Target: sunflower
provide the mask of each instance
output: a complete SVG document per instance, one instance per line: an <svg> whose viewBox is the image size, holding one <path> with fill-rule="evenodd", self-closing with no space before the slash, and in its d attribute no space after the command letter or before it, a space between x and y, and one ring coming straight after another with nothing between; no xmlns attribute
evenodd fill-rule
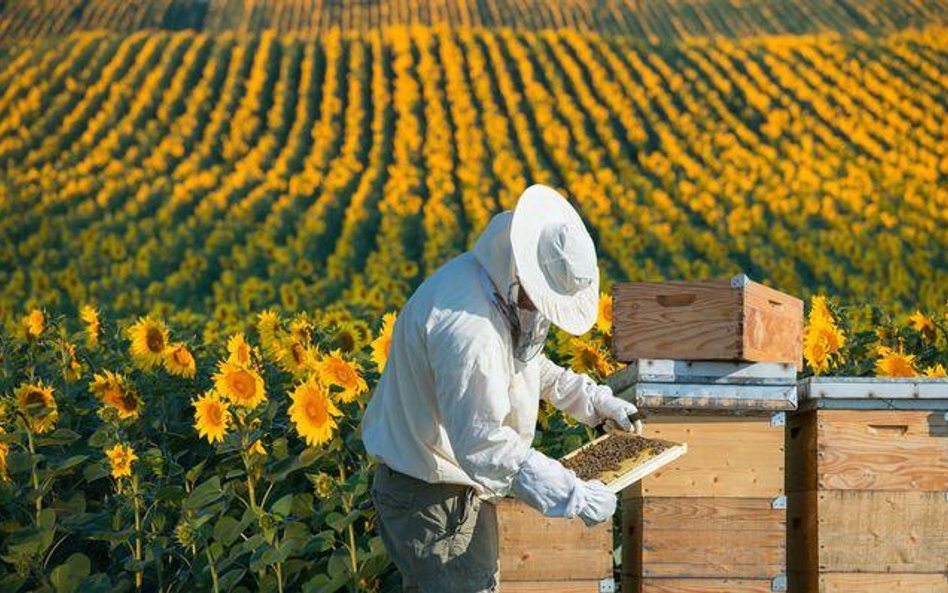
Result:
<svg viewBox="0 0 948 593"><path fill-rule="evenodd" d="M92 381L89 385L90 390L104 404L110 406L115 409L120 420L137 418L140 414L142 407L140 397L124 376L107 370L102 374L95 374Z"/></svg>
<svg viewBox="0 0 948 593"><path fill-rule="evenodd" d="M308 374L314 370L319 352L315 346L305 344L296 340L289 339L289 336L283 343L283 345L278 355L278 362L283 369L297 377L301 377Z"/></svg>
<svg viewBox="0 0 948 593"><path fill-rule="evenodd" d="M163 363L168 344L169 334L168 330L161 320L154 319L150 317L142 317L128 330L129 336L132 341L131 348L131 353L135 361L147 370L156 367Z"/></svg>
<svg viewBox="0 0 948 593"><path fill-rule="evenodd" d="M611 335L612 331L613 315L613 297L609 294L602 294L599 301L598 314L596 322L596 326L599 331L606 335Z"/></svg>
<svg viewBox="0 0 948 593"><path fill-rule="evenodd" d="M167 371L172 374L188 378L193 378L196 373L196 365L195 360L185 344L181 343L174 343L167 348L164 360L164 364Z"/></svg>
<svg viewBox="0 0 948 593"><path fill-rule="evenodd" d="M80 318L86 325L87 344L90 348L94 348L98 345L102 330L97 310L93 307L89 305L84 305L80 311Z"/></svg>
<svg viewBox="0 0 948 593"><path fill-rule="evenodd" d="M369 332L367 327L363 322L350 321L340 323L333 328L333 332L332 339L333 345L343 352L348 353L361 349L369 338Z"/></svg>
<svg viewBox="0 0 948 593"><path fill-rule="evenodd" d="M0 441L0 482L9 482L10 480L8 472L8 466L7 457L9 450L9 446L5 441ZM4 429L0 426L0 435L5 433Z"/></svg>
<svg viewBox="0 0 948 593"><path fill-rule="evenodd" d="M301 313L296 315L290 323L290 334L298 341L305 343L311 342L314 331L314 327L311 321L305 315Z"/></svg>
<svg viewBox="0 0 948 593"><path fill-rule="evenodd" d="M386 313L383 317L383 321L381 330L377 338L371 342L372 353L371 358L376 364L380 373L384 371L388 359L396 317L396 313Z"/></svg>
<svg viewBox="0 0 948 593"><path fill-rule="evenodd" d="M138 460L138 457L130 446L121 444L117 444L106 451L106 453L110 461L112 469L112 475L115 479L119 479L123 477L131 477L132 463Z"/></svg>
<svg viewBox="0 0 948 593"><path fill-rule="evenodd" d="M333 430L338 426L333 418L339 416L343 413L336 407L330 398L328 390L318 383L314 377L310 377L307 381L298 385L290 396L292 403L288 410L289 416L299 434L309 446L316 446L331 439Z"/></svg>
<svg viewBox="0 0 948 593"><path fill-rule="evenodd" d="M257 319L257 329L264 352L273 359L278 359L281 350L282 334L281 321L278 313L269 309L258 314Z"/></svg>
<svg viewBox="0 0 948 593"><path fill-rule="evenodd" d="M261 457L267 457L268 454L260 439L255 440L250 446L248 451L251 455L255 455Z"/></svg>
<svg viewBox="0 0 948 593"><path fill-rule="evenodd" d="M227 348L229 355L226 361L243 366L249 366L251 361L251 346L246 342L243 332L237 332L228 340Z"/></svg>
<svg viewBox="0 0 948 593"><path fill-rule="evenodd" d="M810 311L804 339L804 356L815 374L820 374L827 371L843 360L841 350L846 341L843 332L837 325L834 317L828 306L825 296L817 295L812 298Z"/></svg>
<svg viewBox="0 0 948 593"><path fill-rule="evenodd" d="M321 498L326 498L331 494L335 487L335 478L329 474L324 472L320 472L316 474L307 474L313 485L315 493Z"/></svg>
<svg viewBox="0 0 948 593"><path fill-rule="evenodd" d="M30 313L22 318L21 323L25 334L28 339L36 339L41 335L45 328L45 324L46 322L44 313L38 309L33 309Z"/></svg>
<svg viewBox="0 0 948 593"><path fill-rule="evenodd" d="M914 366L915 360L915 355L902 353L901 348L897 351L885 346L880 346L878 352L880 357L876 362L875 368L877 376L886 377L913 377L918 375Z"/></svg>
<svg viewBox="0 0 948 593"><path fill-rule="evenodd" d="M246 408L252 409L267 399L265 391L263 378L253 369L228 362L222 360L219 364L219 372L214 375L215 387L219 393L235 404Z"/></svg>
<svg viewBox="0 0 948 593"><path fill-rule="evenodd" d="M922 372L925 377L936 378L944 378L948 377L948 372L943 364L938 363L928 367Z"/></svg>
<svg viewBox="0 0 948 593"><path fill-rule="evenodd" d="M78 360L76 354L76 347L74 344L66 342L64 346L64 352L63 352L65 360L64 367L64 375L67 381L71 382L78 380L82 372L82 365Z"/></svg>
<svg viewBox="0 0 948 593"><path fill-rule="evenodd" d="M211 444L223 441L232 419L228 403L220 397L216 391L212 389L193 402L195 421L194 426L201 437L206 437Z"/></svg>
<svg viewBox="0 0 948 593"><path fill-rule="evenodd" d="M570 359L570 366L573 371L581 373L591 373L600 378L608 377L613 371L615 367L609 360L607 355L598 345L576 338L572 338L569 342L571 350Z"/></svg>
<svg viewBox="0 0 948 593"><path fill-rule="evenodd" d="M353 401L361 394L368 390L368 386L361 373L358 363L346 361L341 355L340 350L334 350L328 355L323 357L317 364L317 372L322 382L328 386L337 386L343 390L338 394L340 401L347 403Z"/></svg>
<svg viewBox="0 0 948 593"><path fill-rule="evenodd" d="M53 395L52 387L47 387L41 381L35 384L23 383L18 386L14 392L17 402L20 411L27 420L30 430L38 434L48 432L53 429L58 418L58 410L56 401Z"/></svg>
<svg viewBox="0 0 948 593"><path fill-rule="evenodd" d="M929 338L933 337L935 333L935 324L932 318L923 314L920 310L916 310L909 318L909 326L918 332Z"/></svg>

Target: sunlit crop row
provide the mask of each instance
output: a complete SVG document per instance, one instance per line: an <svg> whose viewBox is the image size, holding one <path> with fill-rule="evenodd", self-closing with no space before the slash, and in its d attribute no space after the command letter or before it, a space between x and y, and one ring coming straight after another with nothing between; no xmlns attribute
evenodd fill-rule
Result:
<svg viewBox="0 0 948 593"><path fill-rule="evenodd" d="M762 34L862 30L881 32L907 27L946 23L946 7L944 0L911 1L907 0L809 0L805 3L776 0L669 0L591 2L586 0L479 0L391 0L348 2L329 0L260 0L238 3L227 0L188 1L154 0L119 2L112 0L61 0L39 3L28 0L9 0L0 9L0 38L53 36L77 30L100 29L124 32L147 28L192 29L214 32L260 32L264 30L316 34L335 28L364 31L395 25L447 25L455 27L517 28L530 30L563 29L634 35L647 40L674 39L711 35L739 37Z"/></svg>
<svg viewBox="0 0 948 593"><path fill-rule="evenodd" d="M558 187L575 202L595 235L606 280L727 276L739 271L801 297L821 291L903 309L941 306L948 283L948 120L944 98L948 80L942 66L948 43L944 30L902 33L878 40L824 36L690 42L653 48L622 39L570 32L525 33L391 28L380 35L330 34L315 42L266 34L248 37L186 33L78 34L45 46L21 45L9 49L0 72L0 148L0 319L8 320L28 306L70 313L90 302L117 314L204 316L223 331L265 306L304 311L340 300L376 312L399 306L422 278L473 242L494 212L511 207L526 184L539 181Z"/></svg>

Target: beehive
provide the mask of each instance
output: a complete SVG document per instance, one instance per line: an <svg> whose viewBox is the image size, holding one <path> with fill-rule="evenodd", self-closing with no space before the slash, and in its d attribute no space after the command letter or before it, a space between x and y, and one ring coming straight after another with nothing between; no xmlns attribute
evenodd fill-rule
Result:
<svg viewBox="0 0 948 593"><path fill-rule="evenodd" d="M783 365L646 360L639 360L609 380L619 396L648 406L647 436L686 443L689 453L622 492L623 593L765 592L786 590L786 515L784 489L784 410L794 407L796 370L792 365Z"/></svg>
<svg viewBox="0 0 948 593"><path fill-rule="evenodd" d="M803 304L801 300L750 280L743 274L728 280L617 283L614 288L614 325L613 348L617 359L626 362L642 359L657 358L688 360L716 360L791 363L802 369Z"/></svg>
<svg viewBox="0 0 948 593"><path fill-rule="evenodd" d="M597 593L614 589L612 524L608 521L588 528L580 519L567 519L546 517L519 500L507 498L497 503L497 511L499 535L500 579L502 593Z"/></svg>
<svg viewBox="0 0 948 593"><path fill-rule="evenodd" d="M948 379L811 378L799 383L800 410L789 417L787 435L787 466L789 561L791 591L802 593L836 593L841 591L920 593L948 593Z"/></svg>

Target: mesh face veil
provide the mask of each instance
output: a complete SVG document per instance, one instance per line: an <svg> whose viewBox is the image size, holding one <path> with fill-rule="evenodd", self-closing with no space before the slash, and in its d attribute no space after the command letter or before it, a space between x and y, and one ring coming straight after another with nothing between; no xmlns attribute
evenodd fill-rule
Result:
<svg viewBox="0 0 948 593"><path fill-rule="evenodd" d="M537 310L526 310L518 306L520 293L523 289L519 282L515 280L508 286L506 295L501 295L495 288L486 273L482 271L482 281L492 297L493 304L503 315L507 321L510 328L513 341L515 358L522 362L528 362L538 355L543 349L550 325L550 320L545 317Z"/></svg>

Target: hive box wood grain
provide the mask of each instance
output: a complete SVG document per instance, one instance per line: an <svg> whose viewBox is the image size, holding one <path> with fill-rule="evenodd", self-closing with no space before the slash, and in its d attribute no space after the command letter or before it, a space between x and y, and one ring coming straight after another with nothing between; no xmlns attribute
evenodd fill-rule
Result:
<svg viewBox="0 0 948 593"><path fill-rule="evenodd" d="M613 349L618 360L626 362L646 358L747 361L754 362L786 362L802 369L803 301L753 281L740 274L731 280L618 283L614 286Z"/></svg>
<svg viewBox="0 0 948 593"><path fill-rule="evenodd" d="M790 591L804 593L838 593L844 591L927 593L948 593L948 386L948 379L887 379L839 377L801 380L799 392L801 411L788 416L786 437L788 508L788 555Z"/></svg>
<svg viewBox="0 0 948 593"><path fill-rule="evenodd" d="M497 502L497 511L499 538L500 576L503 591L539 591L542 584L547 587L544 591L597 592L599 580L613 578L613 557L612 522L608 521L589 528L579 519L566 520L544 516L521 501L507 498Z"/></svg>
<svg viewBox="0 0 948 593"><path fill-rule="evenodd" d="M771 591L774 584L786 581L786 512L784 503L784 430L781 413L760 412L756 414L740 415L717 412L661 409L648 417L647 433L650 437L688 443L688 454L623 491L622 512L623 564L623 591L644 592L744 592Z"/></svg>

